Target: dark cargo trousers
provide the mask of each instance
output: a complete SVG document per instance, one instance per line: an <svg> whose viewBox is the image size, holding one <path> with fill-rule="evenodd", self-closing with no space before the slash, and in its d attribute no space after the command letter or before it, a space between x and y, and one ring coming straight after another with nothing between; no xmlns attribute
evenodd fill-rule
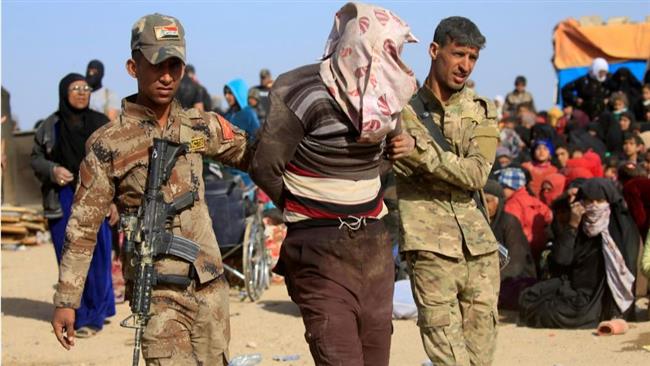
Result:
<svg viewBox="0 0 650 366"><path fill-rule="evenodd" d="M287 236L282 246L280 260L276 271L284 275L289 294L294 302L299 306L306 329L305 337L316 366L344 366L388 366L390 348L394 265L388 235L382 223L374 220L356 230L346 226L339 228L335 226L300 228L289 228Z"/></svg>

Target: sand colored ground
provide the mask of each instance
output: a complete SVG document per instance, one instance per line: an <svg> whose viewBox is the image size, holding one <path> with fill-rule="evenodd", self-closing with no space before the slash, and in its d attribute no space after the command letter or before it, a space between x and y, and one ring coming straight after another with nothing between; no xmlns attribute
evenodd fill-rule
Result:
<svg viewBox="0 0 650 366"><path fill-rule="evenodd" d="M101 333L91 339L78 339L76 347L71 351L66 351L58 345L49 323L53 308L51 302L57 275L53 248L48 245L17 252L2 251L2 365L130 365L134 332L120 327L118 323L130 313L127 304L118 305L117 314ZM567 330L533 329L518 327L502 316L494 365L518 366L650 365L650 353L642 347L650 344L650 322L633 323L629 332L622 336L596 337L591 330ZM296 307L290 302L283 285L273 285L258 303L240 302L237 290L231 290L231 321L232 331L231 354L261 353L263 357L262 365L313 365L303 337L304 329ZM419 366L426 360L415 322L411 320L394 321L394 332L391 353L391 366ZM272 361L273 355L300 354L299 361L283 362ZM642 309L647 306L645 301L640 301Z"/></svg>

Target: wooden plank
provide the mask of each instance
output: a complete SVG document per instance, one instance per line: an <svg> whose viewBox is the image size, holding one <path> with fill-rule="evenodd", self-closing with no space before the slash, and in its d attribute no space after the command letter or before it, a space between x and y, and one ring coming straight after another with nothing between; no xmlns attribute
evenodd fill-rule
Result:
<svg viewBox="0 0 650 366"><path fill-rule="evenodd" d="M38 223L24 222L20 224L29 230L36 231L45 231L46 229L44 224Z"/></svg>
<svg viewBox="0 0 650 366"><path fill-rule="evenodd" d="M18 206L4 205L0 207L3 213L4 211L9 212L26 213L33 214L35 215L39 213L35 210L24 207Z"/></svg>
<svg viewBox="0 0 650 366"><path fill-rule="evenodd" d="M41 215L27 214L23 214L20 219L24 221L36 222L37 223L44 223L45 221L45 217Z"/></svg>
<svg viewBox="0 0 650 366"><path fill-rule="evenodd" d="M4 215L0 217L0 221L3 223L9 223L7 224L13 223L17 223L21 221L21 218L18 216L10 216Z"/></svg>
<svg viewBox="0 0 650 366"><path fill-rule="evenodd" d="M21 225L2 225L1 230L2 234L27 234L28 232L27 228Z"/></svg>
<svg viewBox="0 0 650 366"><path fill-rule="evenodd" d="M0 214L0 216L5 217L15 217L19 218L24 214L19 212L6 211L2 211Z"/></svg>
<svg viewBox="0 0 650 366"><path fill-rule="evenodd" d="M10 236L2 236L1 240L0 241L2 245L11 245L20 244L22 240L22 237Z"/></svg>

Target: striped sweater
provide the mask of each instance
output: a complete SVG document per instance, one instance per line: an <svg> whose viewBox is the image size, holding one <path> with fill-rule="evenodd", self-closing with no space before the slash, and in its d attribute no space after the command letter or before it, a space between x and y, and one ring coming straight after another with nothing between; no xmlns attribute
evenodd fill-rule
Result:
<svg viewBox="0 0 650 366"><path fill-rule="evenodd" d="M319 64L302 67L282 75L275 81L270 97L271 107L266 122L262 127L255 155L251 165L251 175L255 181L284 212L285 220L291 222L313 219L333 219L349 217L361 217L380 218L387 212L383 202L379 173L379 166L384 143L372 144L356 143L359 132L328 92L319 75Z"/></svg>

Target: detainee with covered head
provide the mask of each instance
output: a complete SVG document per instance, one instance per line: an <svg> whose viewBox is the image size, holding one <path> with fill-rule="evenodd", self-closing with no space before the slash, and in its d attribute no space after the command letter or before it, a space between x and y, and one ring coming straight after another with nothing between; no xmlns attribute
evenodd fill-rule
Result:
<svg viewBox="0 0 650 366"><path fill-rule="evenodd" d="M382 196L379 167L385 144L391 141L393 159L409 152L412 147L398 132L400 112L416 89L415 77L399 56L404 45L415 40L406 23L389 10L361 3L348 3L338 11L321 63L304 66L280 75L274 83L270 95L270 111L261 129L257 148L251 167L251 177L283 212L288 230L275 271L284 275L289 294L300 310L306 329L306 338L316 365L389 365L394 267L389 236L380 219L388 212Z"/></svg>

